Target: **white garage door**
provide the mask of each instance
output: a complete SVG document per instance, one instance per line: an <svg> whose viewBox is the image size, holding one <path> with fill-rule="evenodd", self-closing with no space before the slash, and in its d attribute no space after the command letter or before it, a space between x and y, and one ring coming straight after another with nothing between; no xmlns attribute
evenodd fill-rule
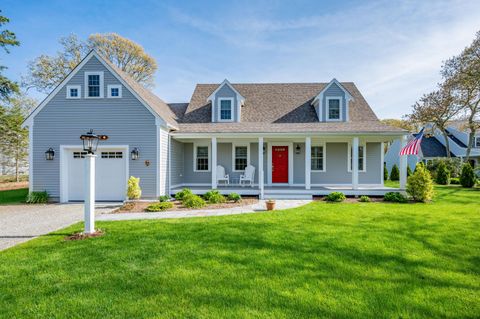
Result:
<svg viewBox="0 0 480 319"><path fill-rule="evenodd" d="M111 149L104 149L97 151L96 166L96 200L101 201L120 201L125 199L126 193L126 154L125 150ZM73 150L66 152L68 159L68 195L69 201L84 201L84 157L86 153L79 150Z"/></svg>

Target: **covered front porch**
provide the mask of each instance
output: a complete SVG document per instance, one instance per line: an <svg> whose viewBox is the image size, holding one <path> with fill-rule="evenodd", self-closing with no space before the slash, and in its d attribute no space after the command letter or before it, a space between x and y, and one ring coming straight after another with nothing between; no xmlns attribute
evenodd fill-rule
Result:
<svg viewBox="0 0 480 319"><path fill-rule="evenodd" d="M304 134L254 136L245 134L237 134L237 136L215 135L206 136L201 134L192 135L174 134L171 139L170 150L169 190L172 195L187 187L197 194L203 194L212 189L217 189L224 194L235 192L241 195L259 196L261 198L309 198L328 194L335 191L343 192L348 196L357 196L361 195L380 196L399 189L387 187L383 184L384 143L400 137L396 136L361 135L353 136L310 135ZM400 190L404 190L406 182L406 162L401 160L400 169L401 173ZM244 181L247 166L254 167L254 173L248 181Z"/></svg>

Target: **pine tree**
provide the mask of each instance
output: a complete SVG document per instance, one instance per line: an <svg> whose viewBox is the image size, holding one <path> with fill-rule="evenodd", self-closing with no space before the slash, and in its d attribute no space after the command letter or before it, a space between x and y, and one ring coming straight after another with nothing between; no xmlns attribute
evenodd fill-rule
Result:
<svg viewBox="0 0 480 319"><path fill-rule="evenodd" d="M460 177L460 184L464 187L468 188L472 188L475 185L476 179L472 166L467 162L463 165Z"/></svg>
<svg viewBox="0 0 480 319"><path fill-rule="evenodd" d="M445 161L441 161L438 166L437 169L435 182L438 184L443 185L448 185L450 182L450 172L447 167Z"/></svg>
<svg viewBox="0 0 480 319"><path fill-rule="evenodd" d="M391 170L390 176L390 180L393 181L399 181L399 174L400 176L398 166L395 164L394 164Z"/></svg>

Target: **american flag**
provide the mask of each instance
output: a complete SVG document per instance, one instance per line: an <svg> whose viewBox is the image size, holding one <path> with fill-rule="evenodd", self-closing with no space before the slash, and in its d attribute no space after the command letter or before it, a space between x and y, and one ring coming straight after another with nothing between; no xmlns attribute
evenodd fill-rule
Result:
<svg viewBox="0 0 480 319"><path fill-rule="evenodd" d="M399 154L400 156L403 155L418 155L419 150L420 146L423 136L423 128L411 141L407 143L407 145L403 148L401 150Z"/></svg>

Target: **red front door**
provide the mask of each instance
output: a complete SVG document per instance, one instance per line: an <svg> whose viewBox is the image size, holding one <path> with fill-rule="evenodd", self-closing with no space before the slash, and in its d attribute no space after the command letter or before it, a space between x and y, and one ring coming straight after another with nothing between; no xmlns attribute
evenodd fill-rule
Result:
<svg viewBox="0 0 480 319"><path fill-rule="evenodd" d="M272 183L288 183L288 146L272 146Z"/></svg>

